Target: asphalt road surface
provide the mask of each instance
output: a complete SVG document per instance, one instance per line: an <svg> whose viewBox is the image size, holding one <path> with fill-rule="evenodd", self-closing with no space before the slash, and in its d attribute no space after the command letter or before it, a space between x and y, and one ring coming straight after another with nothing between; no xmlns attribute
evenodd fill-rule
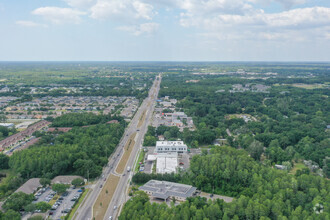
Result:
<svg viewBox="0 0 330 220"><path fill-rule="evenodd" d="M125 132L123 137L116 150L109 159L109 164L103 171L102 177L92 186L90 192L80 206L72 219L81 220L91 220L93 213L93 206L101 190L100 186L104 184L104 178L108 178L112 174L120 177L120 179L107 211L105 215L104 219L109 219L110 215L115 220L118 216L119 208L128 200L127 190L133 174L133 170L134 162L142 145L142 141L144 136L147 131L147 128L152 116L160 87L161 78L159 75L159 80L155 80L153 85L149 91L149 95L142 103ZM130 137L130 136L136 132L135 143L134 147L128 160L123 174L116 173L116 168L123 154L123 149ZM138 128L139 121L143 114L146 114L143 122ZM127 167L131 167L132 172L127 172Z"/></svg>

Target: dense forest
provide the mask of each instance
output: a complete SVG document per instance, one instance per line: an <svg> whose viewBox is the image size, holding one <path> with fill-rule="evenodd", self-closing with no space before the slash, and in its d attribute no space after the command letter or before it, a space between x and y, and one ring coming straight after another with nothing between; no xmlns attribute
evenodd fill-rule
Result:
<svg viewBox="0 0 330 220"><path fill-rule="evenodd" d="M270 78L266 80L250 80L239 78L212 76L195 77L198 83L185 83L193 76L187 75L168 74L162 81L160 97L167 96L178 99L177 107L183 109L186 114L193 117L197 130L193 132L186 130L179 137L193 147L212 143L217 138L226 138L232 147L246 149L255 159L260 160L260 156L264 155L273 163L281 163L295 159L301 159L312 160L324 170L325 175L329 176L330 139L327 127L330 123L330 103L328 98L330 94L330 89L311 89L297 88L286 83L309 82L303 78L292 79L284 78ZM250 91L238 92L230 92L234 84L249 85L260 84L271 87L267 91L261 92ZM311 79L309 83L321 80L329 81L329 77L322 76ZM245 121L241 116L250 117Z"/></svg>
<svg viewBox="0 0 330 220"><path fill-rule="evenodd" d="M45 135L41 141L41 145L37 145L29 148L29 149L15 153L10 158L9 165L15 172L20 173L23 178L42 177L52 178L55 176L62 174L77 174L86 177L94 178L101 174L103 166L107 164L108 158L115 148L119 141L124 131L124 126L120 124L100 124L87 127L77 127L66 133L59 135L53 139L51 135Z"/></svg>
<svg viewBox="0 0 330 220"><path fill-rule="evenodd" d="M195 186L199 189L206 192L231 196L235 197L234 201L230 203L224 203L221 201L209 202L199 198L193 198L184 203L174 207L169 207L165 204L150 204L145 196L140 193L126 204L121 215L120 219L231 219L329 219L330 207L330 185L329 181L321 177L301 172L294 175L290 175L284 171L277 170L269 166L263 165L252 158L243 150L239 150L229 147L214 147L209 154L198 155L193 157L190 168L187 172L177 174L155 175L151 175L150 178L179 182ZM136 174L133 180L140 184L149 180L148 174Z"/></svg>

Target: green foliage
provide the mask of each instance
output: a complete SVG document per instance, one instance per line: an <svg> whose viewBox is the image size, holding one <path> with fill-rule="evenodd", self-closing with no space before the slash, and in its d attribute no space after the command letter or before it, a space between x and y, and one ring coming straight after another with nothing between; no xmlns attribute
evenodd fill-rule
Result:
<svg viewBox="0 0 330 220"><path fill-rule="evenodd" d="M81 178L77 178L73 180L72 180L71 184L77 187L77 186L81 186L84 185L84 180Z"/></svg>
<svg viewBox="0 0 330 220"><path fill-rule="evenodd" d="M61 194L65 192L70 186L71 185L63 184L52 184L52 189L58 193L59 194Z"/></svg>
<svg viewBox="0 0 330 220"><path fill-rule="evenodd" d="M71 113L60 116L54 119L51 126L54 127L67 127L84 126L105 123L111 120L118 120L122 121L122 118L117 117L113 117L110 115L96 115L92 113Z"/></svg>
<svg viewBox="0 0 330 220"><path fill-rule="evenodd" d="M77 174L86 177L94 178L101 174L103 166L107 164L107 158L114 150L124 132L124 126L120 124L99 124L94 126L84 127L77 127L66 133L55 136L44 136L41 140L40 144L22 151L17 152L11 156L9 164L11 169L20 174L25 178L38 177L53 178L54 176L68 174Z"/></svg>
<svg viewBox="0 0 330 220"><path fill-rule="evenodd" d="M155 128L151 126L148 126L148 129L144 139L143 146L154 146L156 145L157 137L155 137L156 133Z"/></svg>
<svg viewBox="0 0 330 220"><path fill-rule="evenodd" d="M21 209L25 206L31 203L34 199L34 195L32 194L26 194L22 192L18 192L11 195L5 202L2 207L6 210L10 210L11 209L15 211L19 211Z"/></svg>
<svg viewBox="0 0 330 220"><path fill-rule="evenodd" d="M8 169L9 167L9 163L8 165L9 161L9 157L7 155L0 153L0 169Z"/></svg>
<svg viewBox="0 0 330 220"><path fill-rule="evenodd" d="M44 187L51 184L51 180L48 178L41 178L39 181L42 186Z"/></svg>
<svg viewBox="0 0 330 220"><path fill-rule="evenodd" d="M21 218L21 217L20 213L11 209L7 211L1 216L0 214L0 220L20 220Z"/></svg>
<svg viewBox="0 0 330 220"><path fill-rule="evenodd" d="M51 209L51 205L49 203L43 202L39 202L34 205L36 205L36 209L38 210L42 210L40 211L44 213L45 211L46 213L46 211Z"/></svg>

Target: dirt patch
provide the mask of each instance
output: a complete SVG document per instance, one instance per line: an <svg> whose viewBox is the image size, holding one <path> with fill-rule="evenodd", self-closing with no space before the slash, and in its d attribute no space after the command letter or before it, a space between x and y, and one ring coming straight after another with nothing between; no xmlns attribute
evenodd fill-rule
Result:
<svg viewBox="0 0 330 220"><path fill-rule="evenodd" d="M135 133L131 135L128 141L125 146L124 151L124 153L116 169L116 171L118 174L122 174L123 173L127 162L129 158L133 148L135 144L135 140L134 140L136 136L136 133Z"/></svg>
<svg viewBox="0 0 330 220"><path fill-rule="evenodd" d="M109 178L108 178L93 207L93 219L98 220L103 220L107 210L117 186L120 179L120 177L116 176L111 174Z"/></svg>

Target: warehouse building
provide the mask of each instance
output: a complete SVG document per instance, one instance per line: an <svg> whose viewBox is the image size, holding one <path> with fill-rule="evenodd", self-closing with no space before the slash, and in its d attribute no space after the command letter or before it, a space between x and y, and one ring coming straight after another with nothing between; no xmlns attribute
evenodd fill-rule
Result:
<svg viewBox="0 0 330 220"><path fill-rule="evenodd" d="M148 194L151 198L164 200L165 202L169 199L173 198L178 201L185 201L189 197L195 196L196 194L196 189L198 188L188 185L182 184L164 181L152 180L151 180L142 186L138 189L142 190Z"/></svg>

